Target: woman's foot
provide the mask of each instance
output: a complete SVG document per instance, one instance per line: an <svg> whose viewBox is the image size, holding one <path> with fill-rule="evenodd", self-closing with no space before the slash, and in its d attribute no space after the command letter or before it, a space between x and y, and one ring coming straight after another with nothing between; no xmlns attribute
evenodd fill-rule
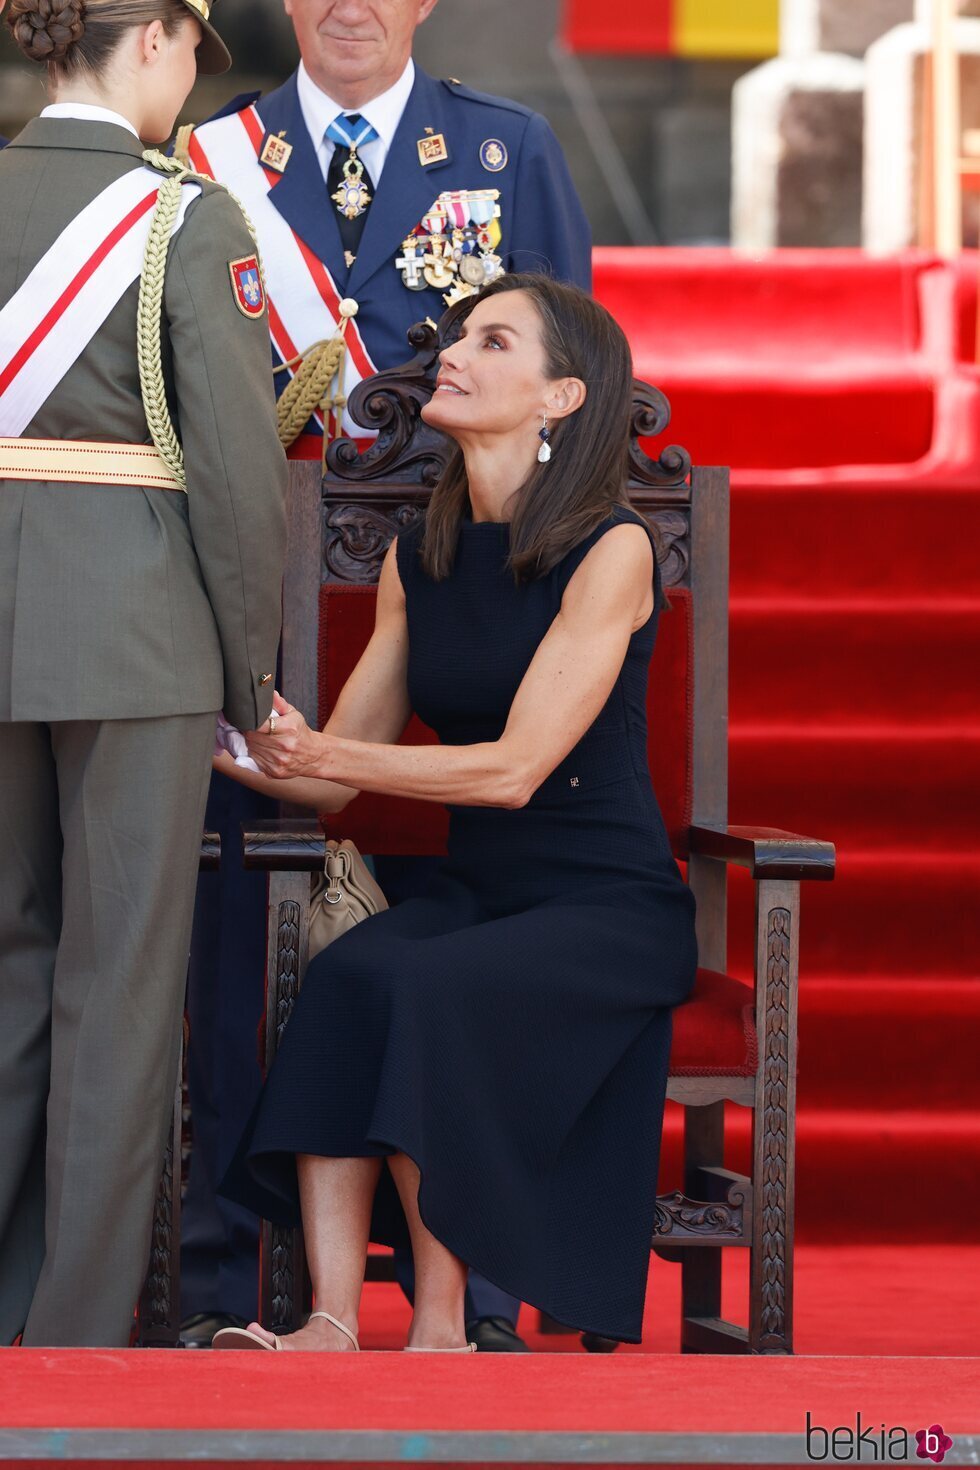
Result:
<svg viewBox="0 0 980 1470"><path fill-rule="evenodd" d="M324 1313L313 1313L305 1326L290 1334L279 1337L254 1320L246 1328L247 1336L273 1350L291 1350L322 1352L358 1351L356 1330L336 1325ZM249 1346L244 1334L218 1334L228 1340L215 1343L215 1346L244 1347Z"/></svg>
<svg viewBox="0 0 980 1470"><path fill-rule="evenodd" d="M463 1324L456 1326L444 1321L419 1321L417 1317L413 1321L408 1336L407 1349L415 1351L457 1351L464 1352L470 1350Z"/></svg>

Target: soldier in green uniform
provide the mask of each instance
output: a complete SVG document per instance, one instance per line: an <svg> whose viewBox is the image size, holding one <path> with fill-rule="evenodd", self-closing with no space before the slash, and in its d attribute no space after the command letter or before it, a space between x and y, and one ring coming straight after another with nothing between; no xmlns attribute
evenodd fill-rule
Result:
<svg viewBox="0 0 980 1470"><path fill-rule="evenodd" d="M52 102L0 155L0 855L0 1343L126 1346L147 1260L153 1207L175 1081L196 872L218 710L247 730L270 715L280 620L286 462L277 436L261 265L242 211L222 187L191 175L151 148L167 139L198 71L224 71L231 59L209 22L207 0L8 0L3 18L24 55L47 67Z"/></svg>

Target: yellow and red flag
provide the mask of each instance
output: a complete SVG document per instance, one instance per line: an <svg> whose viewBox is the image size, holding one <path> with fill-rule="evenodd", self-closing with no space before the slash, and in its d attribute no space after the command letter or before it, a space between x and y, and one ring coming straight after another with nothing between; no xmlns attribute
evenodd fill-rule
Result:
<svg viewBox="0 0 980 1470"><path fill-rule="evenodd" d="M595 0L564 0L563 37L571 51L620 54L666 54L693 57L764 58L778 51L778 22L779 0L616 0L616 4L598 5Z"/></svg>

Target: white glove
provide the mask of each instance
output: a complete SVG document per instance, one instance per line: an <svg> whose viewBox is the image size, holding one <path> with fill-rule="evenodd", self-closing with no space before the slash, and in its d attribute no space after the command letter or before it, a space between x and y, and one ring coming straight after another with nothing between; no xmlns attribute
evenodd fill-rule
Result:
<svg viewBox="0 0 980 1470"><path fill-rule="evenodd" d="M233 726L219 712L217 722L215 745L215 756L225 751L231 754L236 765L260 774L259 767L249 755L245 737L237 728Z"/></svg>

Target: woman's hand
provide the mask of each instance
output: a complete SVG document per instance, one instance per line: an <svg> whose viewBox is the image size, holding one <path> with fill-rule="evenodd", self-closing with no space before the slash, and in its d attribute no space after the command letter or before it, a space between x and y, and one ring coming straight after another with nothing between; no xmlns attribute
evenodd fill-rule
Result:
<svg viewBox="0 0 980 1470"><path fill-rule="evenodd" d="M301 713L276 692L273 701L274 713L258 731L249 732L246 737L249 753L265 775L278 779L316 775L318 763L322 758L327 737L310 729Z"/></svg>

